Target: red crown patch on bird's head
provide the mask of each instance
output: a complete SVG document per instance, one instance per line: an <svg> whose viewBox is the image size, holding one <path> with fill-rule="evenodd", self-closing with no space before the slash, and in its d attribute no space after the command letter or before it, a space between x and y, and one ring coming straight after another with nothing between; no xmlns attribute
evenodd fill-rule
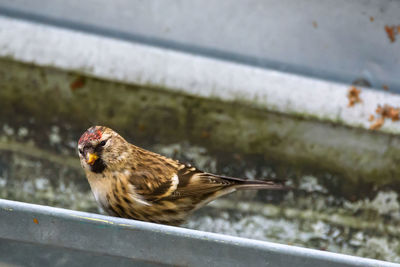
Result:
<svg viewBox="0 0 400 267"><path fill-rule="evenodd" d="M98 140L101 139L102 135L102 131L96 127L91 127L82 135L78 142L78 144L84 143L85 142L89 142L94 140Z"/></svg>

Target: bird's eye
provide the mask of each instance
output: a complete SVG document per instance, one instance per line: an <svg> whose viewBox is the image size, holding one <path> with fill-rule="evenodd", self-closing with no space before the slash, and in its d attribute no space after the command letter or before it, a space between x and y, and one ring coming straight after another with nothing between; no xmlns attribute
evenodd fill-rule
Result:
<svg viewBox="0 0 400 267"><path fill-rule="evenodd" d="M102 140L104 141L100 142L100 144L98 145L103 146L106 144L106 140Z"/></svg>
<svg viewBox="0 0 400 267"><path fill-rule="evenodd" d="M79 149L79 152L82 156L83 154L83 150L81 149Z"/></svg>

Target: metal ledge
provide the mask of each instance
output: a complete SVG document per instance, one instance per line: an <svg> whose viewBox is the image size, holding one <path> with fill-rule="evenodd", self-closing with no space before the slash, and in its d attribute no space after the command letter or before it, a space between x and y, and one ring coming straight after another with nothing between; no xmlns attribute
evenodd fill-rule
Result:
<svg viewBox="0 0 400 267"><path fill-rule="evenodd" d="M381 88L382 84L386 84L393 90L400 92L399 68L400 50L398 43L391 43L384 29L384 25L395 25L399 23L400 2L388 0L372 1L366 0L348 1L344 0L270 1L216 1L209 5L200 0L184 1L176 1L103 0L87 1L71 0L67 1L57 0L0 0L0 13L21 18L99 34L201 55L294 73L348 83L360 78L368 79L374 87Z"/></svg>
<svg viewBox="0 0 400 267"><path fill-rule="evenodd" d="M87 213L42 206L6 200L0 200L0 264L19 265L29 261L31 266L82 266L82 264L95 266L104 259L104 263L119 264L126 266L138 264L149 266L171 265L178 266L323 266L358 266L369 267L400 266L400 264L385 262L285 245L246 239L179 228Z"/></svg>

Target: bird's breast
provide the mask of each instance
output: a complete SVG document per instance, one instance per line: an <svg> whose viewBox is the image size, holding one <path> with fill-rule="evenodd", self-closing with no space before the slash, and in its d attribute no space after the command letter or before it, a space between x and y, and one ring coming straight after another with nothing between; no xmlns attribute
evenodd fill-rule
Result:
<svg viewBox="0 0 400 267"><path fill-rule="evenodd" d="M96 201L103 209L107 211L109 204L107 198L107 196L112 189L112 184L110 180L105 177L101 174L96 174L88 173L87 176L92 192Z"/></svg>

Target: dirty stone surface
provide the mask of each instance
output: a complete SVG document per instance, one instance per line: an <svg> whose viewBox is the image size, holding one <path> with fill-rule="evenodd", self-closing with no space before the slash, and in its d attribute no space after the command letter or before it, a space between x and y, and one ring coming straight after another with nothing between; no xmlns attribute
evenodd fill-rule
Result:
<svg viewBox="0 0 400 267"><path fill-rule="evenodd" d="M400 262L399 166L400 158L400 137L347 128L339 125L324 124L315 120L291 117L230 103L223 103L159 91L153 88L144 88L113 83L48 68L42 68L0 59L0 197L8 199L91 212L99 212L79 163L75 145L80 136L90 125L101 124L115 128L128 140L135 144L194 165L202 170L236 177L259 178L285 178L295 190L288 192L244 191L229 195L196 212L183 227L301 246L396 262Z"/></svg>

